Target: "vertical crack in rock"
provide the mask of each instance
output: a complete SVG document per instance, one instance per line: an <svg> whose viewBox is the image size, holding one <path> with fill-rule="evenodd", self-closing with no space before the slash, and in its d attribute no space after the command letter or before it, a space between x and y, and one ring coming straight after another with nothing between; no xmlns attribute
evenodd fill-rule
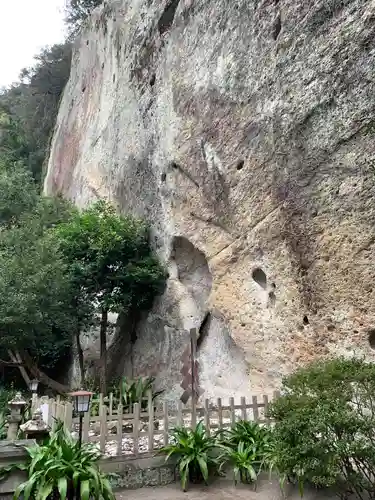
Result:
<svg viewBox="0 0 375 500"><path fill-rule="evenodd" d="M158 22L158 28L160 35L162 35L170 29L173 23L176 11L180 0L169 0Z"/></svg>

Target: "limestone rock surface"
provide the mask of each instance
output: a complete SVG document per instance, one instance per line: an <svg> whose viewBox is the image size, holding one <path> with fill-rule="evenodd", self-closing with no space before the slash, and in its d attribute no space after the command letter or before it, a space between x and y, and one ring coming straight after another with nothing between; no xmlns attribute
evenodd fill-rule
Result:
<svg viewBox="0 0 375 500"><path fill-rule="evenodd" d="M315 358L334 354L361 355L375 359L375 262L373 258L375 239L374 177L375 161L375 0L114 0L95 10L74 51L71 76L63 97L52 144L45 186L46 193L61 193L82 207L101 197L109 199L122 211L146 217L152 225L152 243L159 256L168 264L170 277L165 295L157 300L151 313L141 321L130 357L126 334L118 339L115 367L119 373L154 374L171 395L180 395L180 357L187 344L189 327L200 328L200 378L207 397L245 396L278 388L282 375Z"/></svg>

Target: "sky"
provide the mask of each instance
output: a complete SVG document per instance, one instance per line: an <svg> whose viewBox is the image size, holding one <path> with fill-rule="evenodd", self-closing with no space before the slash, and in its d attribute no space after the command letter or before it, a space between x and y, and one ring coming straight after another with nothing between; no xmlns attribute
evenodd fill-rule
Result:
<svg viewBox="0 0 375 500"><path fill-rule="evenodd" d="M44 46L61 42L64 37L64 26L63 21L65 0L0 0L0 88L18 80L19 74L22 68L27 67L33 64L33 56L39 52Z"/></svg>

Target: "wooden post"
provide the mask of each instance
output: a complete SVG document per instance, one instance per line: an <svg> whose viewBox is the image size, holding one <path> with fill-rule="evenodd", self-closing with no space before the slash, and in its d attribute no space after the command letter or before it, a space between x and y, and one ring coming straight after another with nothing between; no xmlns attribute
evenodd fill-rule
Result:
<svg viewBox="0 0 375 500"><path fill-rule="evenodd" d="M232 396L230 399L230 411L231 425L234 426L236 422L236 418L234 404L234 399Z"/></svg>
<svg viewBox="0 0 375 500"><path fill-rule="evenodd" d="M256 421L256 423L259 419L259 411L257 397L256 395L252 397L253 413L254 417L254 421Z"/></svg>
<svg viewBox="0 0 375 500"><path fill-rule="evenodd" d="M105 451L105 446L107 435L107 414L106 407L103 403L103 396L101 393L100 398L100 450L103 454Z"/></svg>
<svg viewBox="0 0 375 500"><path fill-rule="evenodd" d="M263 396L264 406L264 419L266 423L269 423L269 419L267 413L268 415L268 409L269 403L268 396L266 395Z"/></svg>
<svg viewBox="0 0 375 500"><path fill-rule="evenodd" d="M86 412L84 415L83 425L82 436L82 442L88 442L89 440L90 421L90 412Z"/></svg>
<svg viewBox="0 0 375 500"><path fill-rule="evenodd" d="M205 399L204 406L204 419L205 425L207 432L208 435L210 435L210 419L209 404L209 400L207 399Z"/></svg>
<svg viewBox="0 0 375 500"><path fill-rule="evenodd" d="M246 398L245 397L241 397L241 419L243 420L247 420L246 402Z"/></svg>
<svg viewBox="0 0 375 500"><path fill-rule="evenodd" d="M182 401L180 400L178 400L177 407L177 423L176 421L177 427L182 427L184 426L182 408Z"/></svg>
<svg viewBox="0 0 375 500"><path fill-rule="evenodd" d="M163 405L163 426L164 428L163 432L163 436L164 446L168 446L169 436L169 427L168 408L168 402L164 400Z"/></svg>
<svg viewBox="0 0 375 500"><path fill-rule="evenodd" d="M154 405L151 391L149 391L148 396L148 405L147 403L148 411L148 418L149 416L148 423L148 451L151 452L154 450Z"/></svg>
<svg viewBox="0 0 375 500"><path fill-rule="evenodd" d="M140 407L139 403L134 403L133 412L133 427L134 455L138 457L139 449L139 434L140 412Z"/></svg>
<svg viewBox="0 0 375 500"><path fill-rule="evenodd" d="M194 430L195 430L197 422L196 409L196 401L195 397L192 397L192 401L191 416L191 429Z"/></svg>
<svg viewBox="0 0 375 500"><path fill-rule="evenodd" d="M118 405L117 414L118 412L117 417L118 418L117 423L117 455L121 455L122 453L122 434L123 414L123 407L121 403Z"/></svg>
<svg viewBox="0 0 375 500"><path fill-rule="evenodd" d="M221 398L218 398L217 402L218 412L218 421L219 429L222 429L223 427L223 419L222 406L222 402Z"/></svg>

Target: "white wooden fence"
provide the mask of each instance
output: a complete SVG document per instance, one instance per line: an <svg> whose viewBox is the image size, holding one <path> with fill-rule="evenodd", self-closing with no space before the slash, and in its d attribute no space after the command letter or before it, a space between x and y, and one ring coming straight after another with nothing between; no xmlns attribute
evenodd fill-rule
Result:
<svg viewBox="0 0 375 500"><path fill-rule="evenodd" d="M87 442L93 442L98 444L102 453L109 455L121 455L140 456L153 455L157 449L168 444L170 437L170 430L176 426L183 426L187 428L194 428L199 421L203 421L207 431L211 433L219 429L229 428L239 420L251 420L266 424L270 422L267 416L267 409L269 402L269 398L266 394L260 398L253 396L249 402L243 396L237 405L234 398L230 398L227 405L219 398L215 402L206 399L202 406L196 405L184 406L181 401L175 403L166 401L160 404L154 402L151 393L143 405L135 403L131 413L125 412L121 404L114 404L114 399L112 395L106 400L102 395L92 401L99 407L99 415L95 416L86 412L83 419L83 426L82 441ZM50 400L48 404L48 422L53 429L57 420L63 421L66 427L74 433L78 433L79 418L73 415L72 403L59 400ZM272 397L277 397L279 393L274 393Z"/></svg>

